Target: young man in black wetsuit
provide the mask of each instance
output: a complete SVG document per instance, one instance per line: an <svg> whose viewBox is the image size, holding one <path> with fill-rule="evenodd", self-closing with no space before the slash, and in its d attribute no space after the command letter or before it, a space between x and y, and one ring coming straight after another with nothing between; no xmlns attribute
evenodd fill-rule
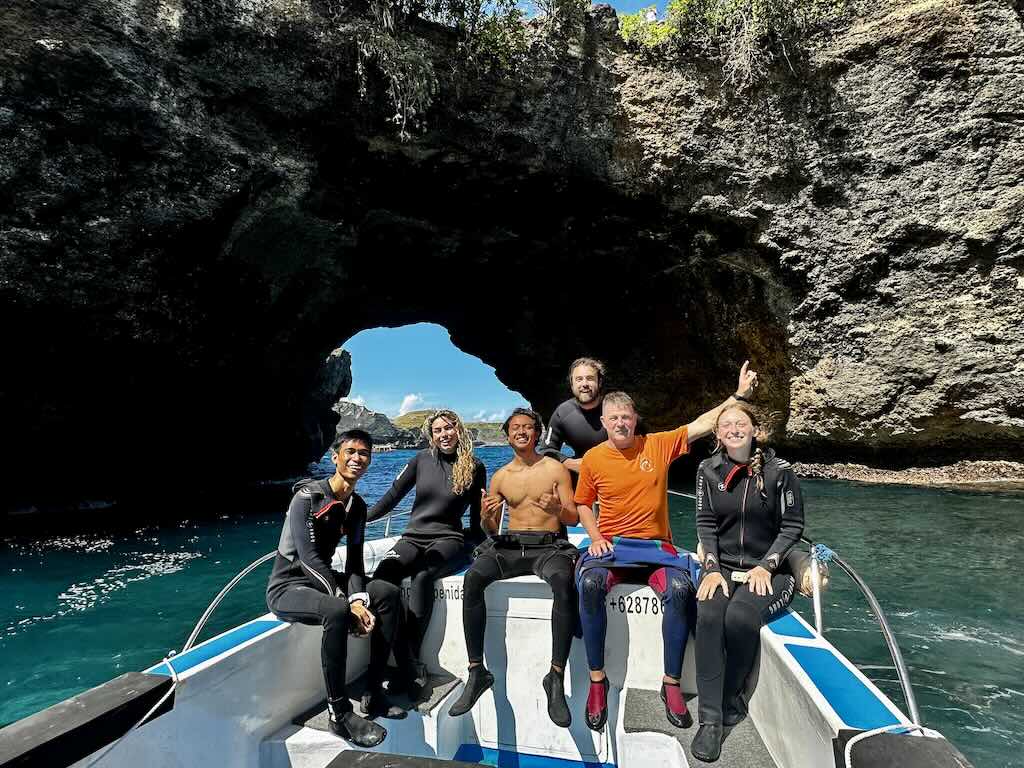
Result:
<svg viewBox="0 0 1024 768"><path fill-rule="evenodd" d="M380 580L366 580L363 553L367 507L354 486L372 462L372 438L364 430L350 430L339 435L332 447L332 460L337 469L333 476L320 480L307 480L296 484L279 541L277 554L267 589L268 608L281 620L323 626L322 662L328 699L330 731L364 748L381 744L387 733L383 727L354 713L345 690L348 635L370 636L371 648L367 690L362 706L369 716L405 717L405 712L388 704L382 689L384 668L394 644L396 659L411 679L411 660L402 651L405 644L398 587ZM334 552L343 536L347 537L345 573L334 572L330 566Z"/></svg>
<svg viewBox="0 0 1024 768"><path fill-rule="evenodd" d="M509 532L504 535L494 535L477 550L477 556L464 578L463 620L469 663L469 675L464 691L450 709L450 715L457 716L469 711L482 693L492 686L495 677L483 666L484 637L487 618L485 590L493 582L533 573L548 583L552 591L552 644L551 669L543 681L549 716L556 725L567 727L571 724L571 716L564 697L564 670L570 650L575 623L573 574L578 551L560 535L561 526L578 522L571 490L571 479L568 471L556 461L537 452L536 447L543 429L540 417L531 410L517 407L502 427L515 454L513 460L495 473L488 495L483 498L482 523L489 532L496 534L503 501L509 506Z"/></svg>
<svg viewBox="0 0 1024 768"><path fill-rule="evenodd" d="M548 428L538 449L543 454L559 461L572 472L578 473L582 462L582 456L586 451L607 440L607 432L601 422L601 409L604 381L604 364L592 358L580 357L571 364L569 374L569 385L574 397L560 404L550 419ZM562 444L567 444L574 450L575 458L567 458L561 452Z"/></svg>

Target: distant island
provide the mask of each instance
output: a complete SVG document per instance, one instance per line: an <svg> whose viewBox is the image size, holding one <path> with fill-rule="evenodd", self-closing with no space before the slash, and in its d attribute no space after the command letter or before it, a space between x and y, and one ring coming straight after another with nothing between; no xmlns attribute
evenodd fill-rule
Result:
<svg viewBox="0 0 1024 768"><path fill-rule="evenodd" d="M337 433L356 428L363 429L370 433L375 443L383 449L417 449L426 447L427 443L420 432L424 419L433 411L429 410L412 411L390 420L385 414L373 411L359 404L341 400L332 409L339 414ZM500 423L484 422L466 422L466 427L473 439L475 445L505 445L507 441L502 431Z"/></svg>

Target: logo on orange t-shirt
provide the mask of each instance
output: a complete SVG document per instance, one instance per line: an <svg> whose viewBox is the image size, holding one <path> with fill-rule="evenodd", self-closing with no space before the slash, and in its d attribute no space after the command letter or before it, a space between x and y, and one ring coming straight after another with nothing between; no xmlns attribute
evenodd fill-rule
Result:
<svg viewBox="0 0 1024 768"><path fill-rule="evenodd" d="M640 462L639 467L641 471L646 472L654 472L654 466L650 459L646 457L643 457Z"/></svg>

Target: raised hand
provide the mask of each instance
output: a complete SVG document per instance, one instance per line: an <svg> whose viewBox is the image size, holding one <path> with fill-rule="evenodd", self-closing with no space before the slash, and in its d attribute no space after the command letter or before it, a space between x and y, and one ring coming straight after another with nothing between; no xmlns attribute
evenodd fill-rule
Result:
<svg viewBox="0 0 1024 768"><path fill-rule="evenodd" d="M748 370L749 360L745 360L740 370L738 384L736 394L746 397L750 397L754 389L758 384L758 375L756 371Z"/></svg>
<svg viewBox="0 0 1024 768"><path fill-rule="evenodd" d="M558 489L557 482L554 482L550 494L546 491L542 493L537 502L539 507L549 514L558 516L562 510L561 501L558 494Z"/></svg>

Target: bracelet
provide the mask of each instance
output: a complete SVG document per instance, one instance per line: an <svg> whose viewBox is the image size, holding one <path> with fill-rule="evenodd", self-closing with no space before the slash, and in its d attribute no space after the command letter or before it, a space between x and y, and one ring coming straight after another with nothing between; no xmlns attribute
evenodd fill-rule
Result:
<svg viewBox="0 0 1024 768"><path fill-rule="evenodd" d="M746 397L738 393L734 393L733 397L735 400L749 404L751 401Z"/></svg>

